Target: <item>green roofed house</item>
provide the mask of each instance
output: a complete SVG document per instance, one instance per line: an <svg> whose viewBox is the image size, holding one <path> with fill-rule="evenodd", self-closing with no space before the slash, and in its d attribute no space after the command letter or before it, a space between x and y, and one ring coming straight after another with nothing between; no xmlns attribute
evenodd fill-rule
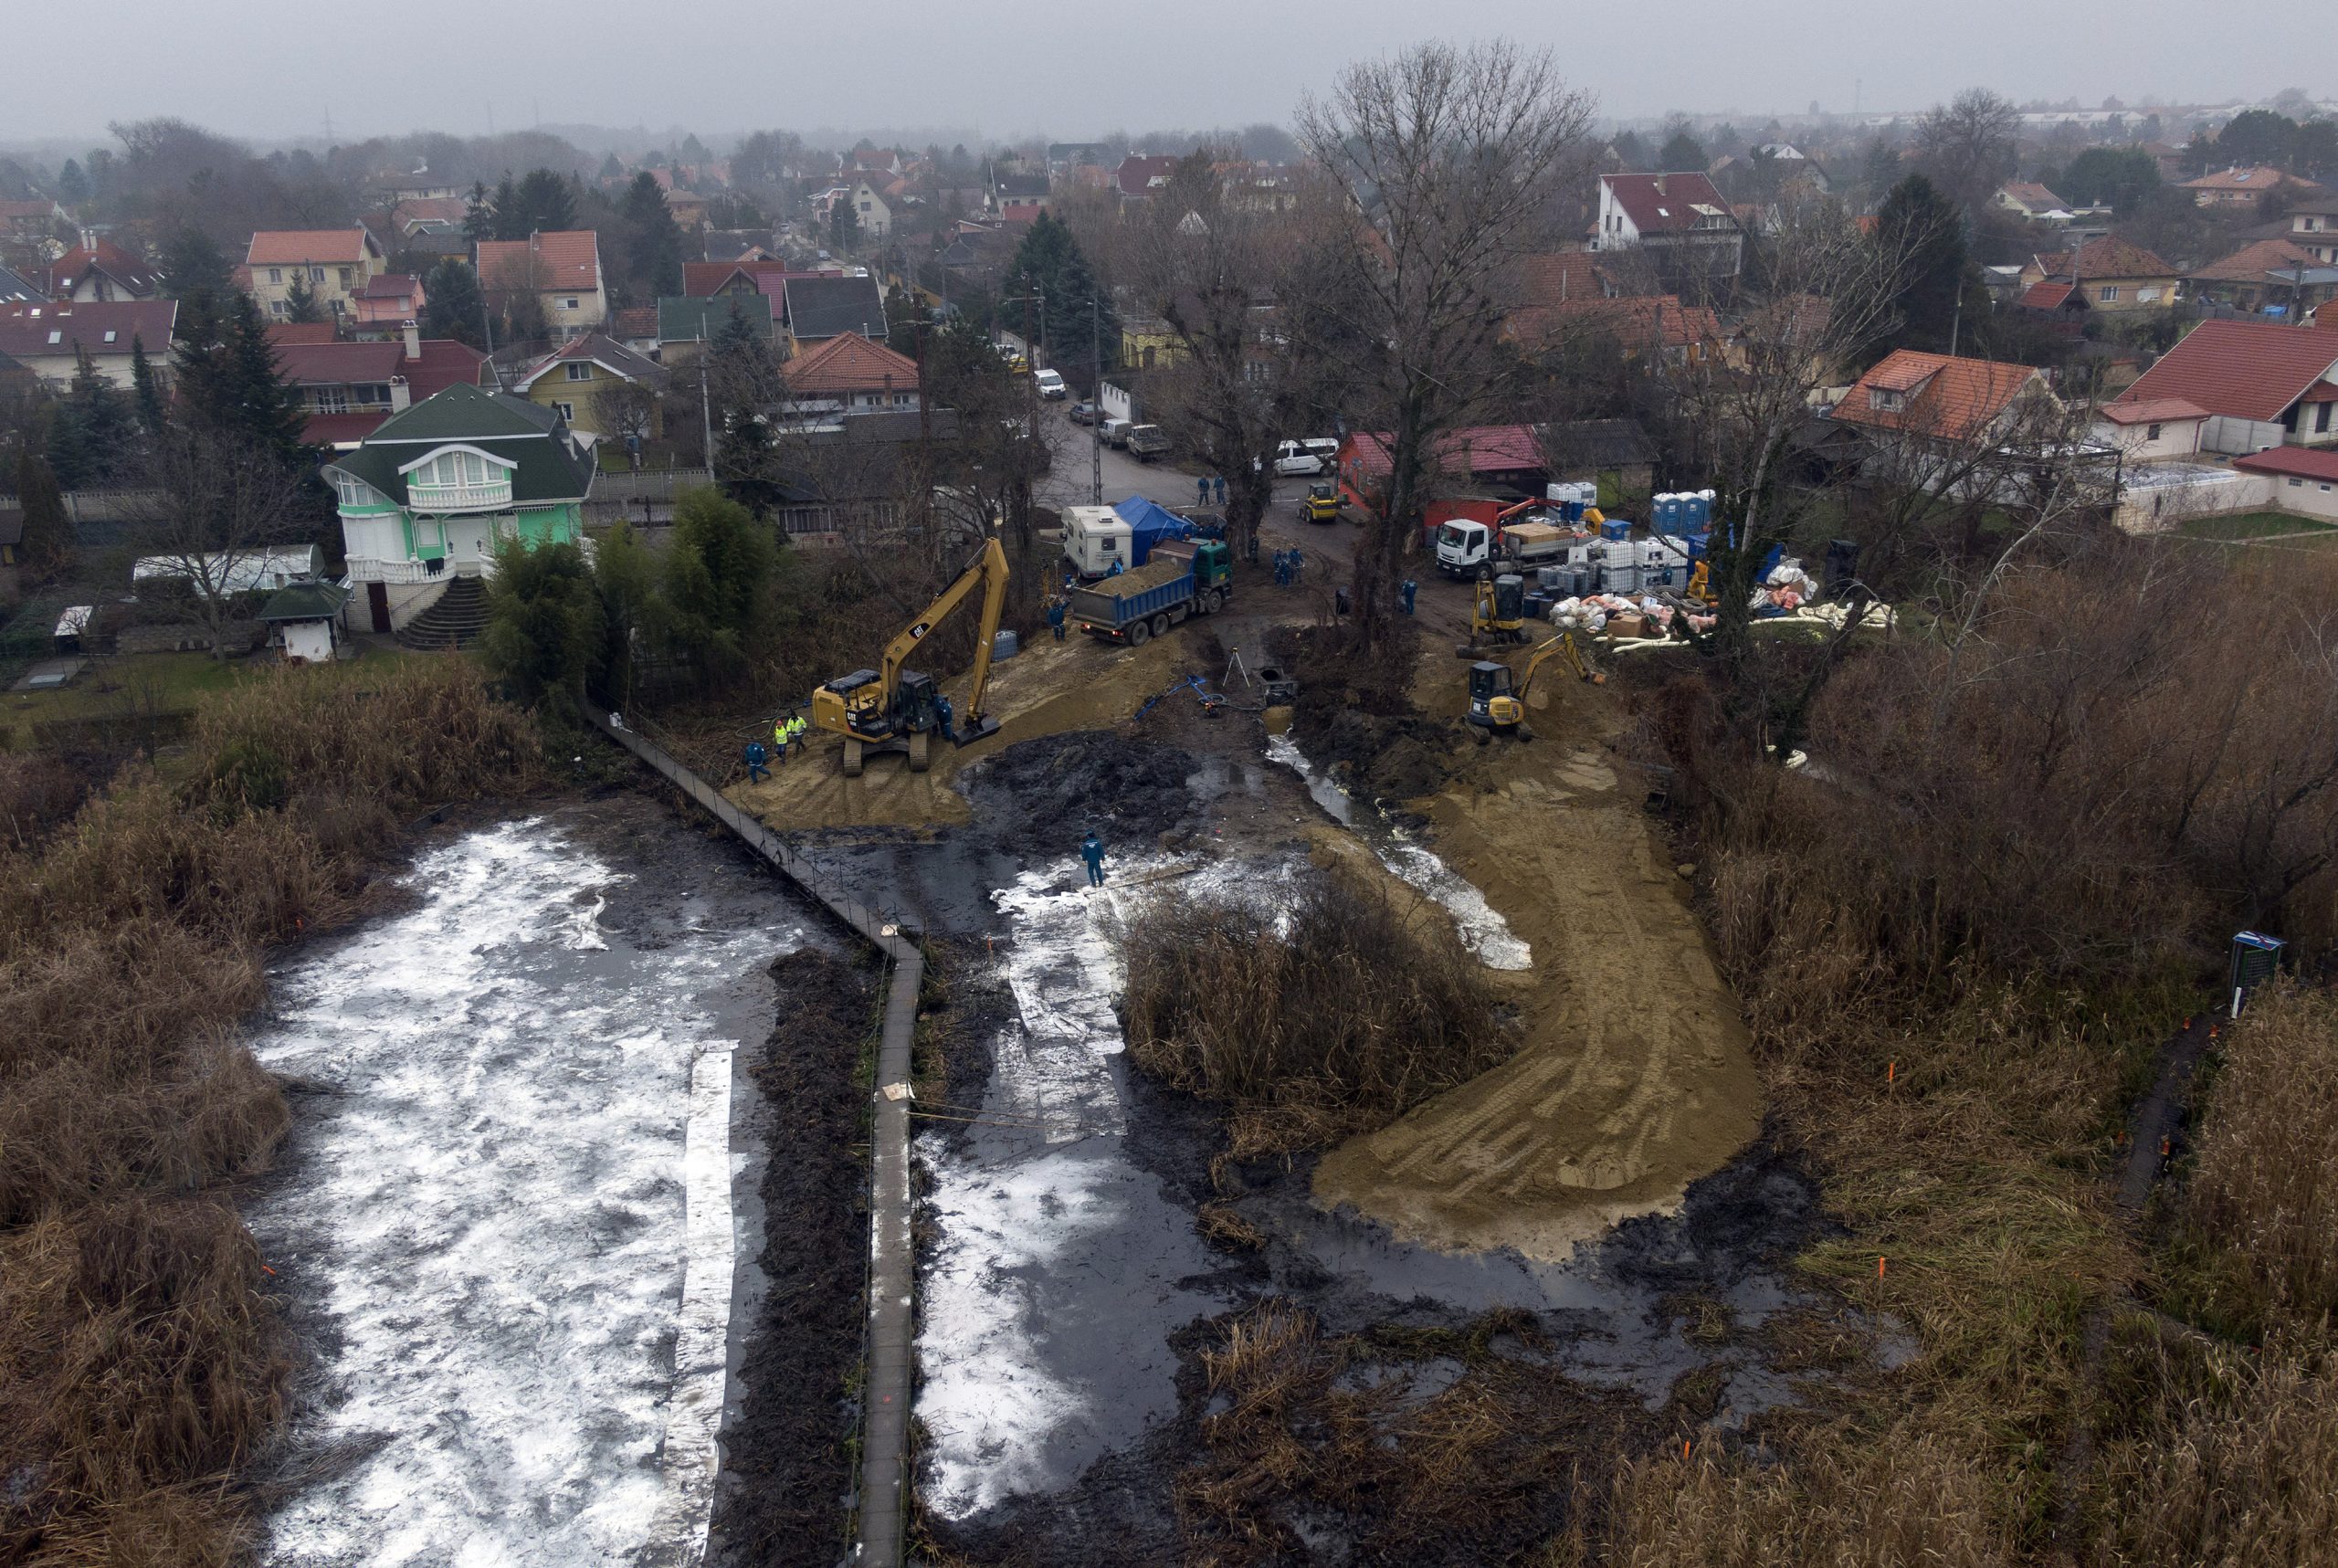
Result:
<svg viewBox="0 0 2338 1568"><path fill-rule="evenodd" d="M352 451L336 453L322 471L336 490L352 596L344 617L353 629L398 630L447 595L470 599L492 571L495 544L513 537L532 544L583 542L582 509L593 481L595 463L555 409L505 394L458 383L388 418Z"/></svg>
<svg viewBox="0 0 2338 1568"><path fill-rule="evenodd" d="M771 295L758 293L660 297L658 306L658 332L660 362L669 367L695 358L721 331L728 317L738 314L765 341L776 341L778 324Z"/></svg>

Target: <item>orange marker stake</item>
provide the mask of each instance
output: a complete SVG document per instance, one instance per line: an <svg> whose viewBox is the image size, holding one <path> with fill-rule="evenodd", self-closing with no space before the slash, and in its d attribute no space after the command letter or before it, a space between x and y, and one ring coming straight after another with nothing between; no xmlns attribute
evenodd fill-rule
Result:
<svg viewBox="0 0 2338 1568"><path fill-rule="evenodd" d="M2161 1141L2160 1151L2161 1158L2165 1159L2169 1154L2172 1147L2169 1137L2164 1136Z"/></svg>
<svg viewBox="0 0 2338 1568"><path fill-rule="evenodd" d="M1690 1457L1690 1440L1684 1438L1682 1445L1681 1457L1685 1462Z"/></svg>
<svg viewBox="0 0 2338 1568"><path fill-rule="evenodd" d="M1890 1084L1896 1081L1896 1060L1887 1064L1887 1083Z"/></svg>
<svg viewBox="0 0 2338 1568"><path fill-rule="evenodd" d="M1877 1277L1880 1281L1885 1277L1887 1260L1885 1257L1880 1256L1878 1260L1877 1272Z"/></svg>

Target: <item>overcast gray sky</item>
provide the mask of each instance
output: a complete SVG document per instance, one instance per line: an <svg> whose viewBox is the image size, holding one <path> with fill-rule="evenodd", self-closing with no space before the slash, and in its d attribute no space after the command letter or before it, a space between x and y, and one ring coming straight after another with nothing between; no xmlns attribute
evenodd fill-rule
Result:
<svg viewBox="0 0 2338 1568"><path fill-rule="evenodd" d="M105 9L103 63L87 68L16 69L0 99L0 138L97 137L107 121L174 113L230 133L269 138L321 135L328 115L340 140L422 128L472 132L543 123L678 126L711 133L767 127L964 126L989 137L1217 126L1285 118L1302 91L1322 88L1341 62L1438 34L1458 38L1500 34L1556 48L1566 73L1614 115L1852 108L1917 108L1978 83L2017 99L2156 95L2184 102L2338 90L2338 26L2264 14L2246 26L2212 24L2197 5L2169 0L1817 0L1794 5L1720 0L1555 5L1549 0L705 0L685 6L614 0L414 0L322 10L258 0L113 0Z"/></svg>

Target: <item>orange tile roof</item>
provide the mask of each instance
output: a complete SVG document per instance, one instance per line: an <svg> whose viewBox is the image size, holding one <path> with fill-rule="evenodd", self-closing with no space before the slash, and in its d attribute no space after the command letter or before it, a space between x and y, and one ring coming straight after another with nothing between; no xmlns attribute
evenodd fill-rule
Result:
<svg viewBox="0 0 2338 1568"><path fill-rule="evenodd" d="M1706 306L1684 306L1676 295L1610 299L1597 296L1564 304L1528 306L1512 312L1506 327L1512 340L1532 345L1548 346L1568 330L1606 331L1628 350L1645 348L1652 342L1667 350L1721 342L1723 333L1717 313Z"/></svg>
<svg viewBox="0 0 2338 1568"><path fill-rule="evenodd" d="M1528 306L1553 306L1579 300L1604 299L1609 294L1599 268L1597 255L1587 251L1562 251L1526 256L1520 264L1520 303Z"/></svg>
<svg viewBox="0 0 2338 1568"><path fill-rule="evenodd" d="M533 274L538 290L597 289L600 277L595 230L537 232L525 240L479 242L477 247L479 276L488 287L510 287ZM510 279L499 286L498 279Z"/></svg>
<svg viewBox="0 0 2338 1568"><path fill-rule="evenodd" d="M910 391L918 388L919 365L906 355L875 343L856 332L845 332L827 340L818 346L790 360L783 368L783 375L792 390L802 395L837 395L861 392Z"/></svg>
<svg viewBox="0 0 2338 1568"><path fill-rule="evenodd" d="M2175 269L2149 250L2113 234L2091 240L2070 256L2068 265L2076 282L2175 276Z"/></svg>
<svg viewBox="0 0 2338 1568"><path fill-rule="evenodd" d="M2195 280L2262 282L2268 272L2296 268L2312 269L2322 265L2312 254L2287 239L2274 238L2258 241L2188 275Z"/></svg>
<svg viewBox="0 0 2338 1568"><path fill-rule="evenodd" d="M2213 319L2197 324L2117 400L2132 403L2159 397L2182 397L2218 415L2265 422L2274 421L2338 367L2338 333L2274 323Z"/></svg>
<svg viewBox="0 0 2338 1568"><path fill-rule="evenodd" d="M366 230L354 226L344 229L279 231L260 231L252 236L245 260L247 266L269 266L350 263L362 262L370 248L378 251Z"/></svg>
<svg viewBox="0 0 2338 1568"><path fill-rule="evenodd" d="M1846 422L1950 439L1964 439L1988 429L2024 388L2043 380L2036 367L1900 350L1888 356L1858 382L1837 406L1834 417ZM1869 400L1869 392L1910 394L1900 409L1876 408Z"/></svg>
<svg viewBox="0 0 2338 1568"><path fill-rule="evenodd" d="M2187 400L2177 397L2163 397L2144 400L2114 402L2098 410L2101 416L2115 424L2128 425L2208 418L2208 411Z"/></svg>

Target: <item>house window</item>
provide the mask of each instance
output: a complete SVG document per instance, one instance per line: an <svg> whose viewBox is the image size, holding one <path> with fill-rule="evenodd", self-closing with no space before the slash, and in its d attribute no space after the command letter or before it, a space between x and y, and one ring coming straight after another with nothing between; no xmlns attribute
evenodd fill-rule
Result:
<svg viewBox="0 0 2338 1568"><path fill-rule="evenodd" d="M484 458L474 453L447 452L438 455L415 472L415 480L426 485L480 487L488 483L488 466Z"/></svg>
<svg viewBox="0 0 2338 1568"><path fill-rule="evenodd" d="M580 306L580 300L578 297L567 297L563 300L562 308L571 310L578 310Z"/></svg>
<svg viewBox="0 0 2338 1568"><path fill-rule="evenodd" d="M2158 302L2163 292L2159 287L2143 287L2137 291L2137 302L2147 303Z"/></svg>
<svg viewBox="0 0 2338 1568"><path fill-rule="evenodd" d="M2154 423L2148 426L2147 435L2147 441L2156 442L2161 438L2162 431L2162 425Z"/></svg>
<svg viewBox="0 0 2338 1568"><path fill-rule="evenodd" d="M326 279L326 272L324 268L321 266L312 266L310 269L310 280L313 283L323 283Z"/></svg>
<svg viewBox="0 0 2338 1568"><path fill-rule="evenodd" d="M555 402L553 406L563 421L573 423L574 417L573 402Z"/></svg>
<svg viewBox="0 0 2338 1568"><path fill-rule="evenodd" d="M574 382L589 381L593 375L593 365L589 363L572 362L565 365L565 376L568 381Z"/></svg>
<svg viewBox="0 0 2338 1568"><path fill-rule="evenodd" d="M1898 391L1880 388L1871 388L1869 396L1870 409L1880 411L1897 411L1904 405L1904 395Z"/></svg>
<svg viewBox="0 0 2338 1568"><path fill-rule="evenodd" d="M2319 405L2316 416L2315 433L2327 433L2331 428L2333 405L2326 402Z"/></svg>
<svg viewBox="0 0 2338 1568"><path fill-rule="evenodd" d="M2295 477L2291 477L2287 479L2288 488L2301 488L2303 480Z"/></svg>
<svg viewBox="0 0 2338 1568"><path fill-rule="evenodd" d="M289 316L289 307L286 301L280 299L269 301L270 313L274 316L280 319Z"/></svg>
<svg viewBox="0 0 2338 1568"><path fill-rule="evenodd" d="M337 269L339 284L344 289L348 288L352 280L352 268L348 267L342 267Z"/></svg>
<svg viewBox="0 0 2338 1568"><path fill-rule="evenodd" d="M2098 289L2098 300L2101 302L2116 302L2120 298L2120 289L2114 285L2102 285Z"/></svg>
<svg viewBox="0 0 2338 1568"><path fill-rule="evenodd" d="M279 284L283 282L282 268L271 267L269 270L269 281L272 284Z"/></svg>
<svg viewBox="0 0 2338 1568"><path fill-rule="evenodd" d="M108 329L103 334L103 342L110 344L117 342L118 334L117 330Z"/></svg>
<svg viewBox="0 0 2338 1568"><path fill-rule="evenodd" d="M62 336L61 330L51 330L47 337L47 342L51 345L57 345L61 343Z"/></svg>
<svg viewBox="0 0 2338 1568"><path fill-rule="evenodd" d="M363 384L352 387L351 392L353 401L361 405L385 405L391 402L390 390L387 384Z"/></svg>
<svg viewBox="0 0 2338 1568"><path fill-rule="evenodd" d="M368 507L381 504L381 498L370 486L348 475L337 473L334 479L335 489L342 505L349 507Z"/></svg>
<svg viewBox="0 0 2338 1568"><path fill-rule="evenodd" d="M311 405L317 411L326 413L343 413L348 411L349 405L348 389L343 385L313 385L309 391Z"/></svg>

